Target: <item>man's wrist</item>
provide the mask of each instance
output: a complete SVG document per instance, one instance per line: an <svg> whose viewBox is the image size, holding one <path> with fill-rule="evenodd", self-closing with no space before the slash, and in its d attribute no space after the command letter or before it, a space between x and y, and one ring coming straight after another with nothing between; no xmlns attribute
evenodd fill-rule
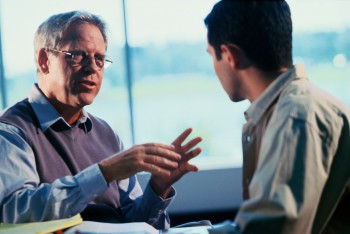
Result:
<svg viewBox="0 0 350 234"><path fill-rule="evenodd" d="M108 172L108 165L105 161L101 161L103 162L98 163L99 168L101 172L101 173L105 179L108 184L114 180L109 176L111 174L109 173Z"/></svg>
<svg viewBox="0 0 350 234"><path fill-rule="evenodd" d="M150 181L150 185L151 187L154 191L159 196L164 200L164 199L168 198L169 194L172 190L171 191L171 187L163 188L157 184L154 180L154 179L151 178Z"/></svg>

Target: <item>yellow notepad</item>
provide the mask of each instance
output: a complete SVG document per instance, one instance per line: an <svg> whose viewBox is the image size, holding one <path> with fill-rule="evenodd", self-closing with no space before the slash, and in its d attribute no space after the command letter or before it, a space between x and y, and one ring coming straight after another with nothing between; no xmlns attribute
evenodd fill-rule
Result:
<svg viewBox="0 0 350 234"><path fill-rule="evenodd" d="M1 223L0 226L0 234L16 233L17 234L44 234L51 233L55 231L64 229L81 223L82 221L80 214L77 215L70 218L50 221L40 222L27 223L13 224L7 224Z"/></svg>

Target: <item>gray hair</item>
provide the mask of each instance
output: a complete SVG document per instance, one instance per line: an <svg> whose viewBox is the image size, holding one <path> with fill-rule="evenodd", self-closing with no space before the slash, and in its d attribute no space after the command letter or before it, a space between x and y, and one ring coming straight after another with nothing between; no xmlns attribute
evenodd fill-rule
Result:
<svg viewBox="0 0 350 234"><path fill-rule="evenodd" d="M86 23L94 25L99 29L104 39L107 49L107 35L106 24L99 16L83 11L73 11L54 15L50 17L39 26L35 34L34 39L34 45L35 55L41 48L54 48L58 49L65 44L65 40L66 32L72 28Z"/></svg>

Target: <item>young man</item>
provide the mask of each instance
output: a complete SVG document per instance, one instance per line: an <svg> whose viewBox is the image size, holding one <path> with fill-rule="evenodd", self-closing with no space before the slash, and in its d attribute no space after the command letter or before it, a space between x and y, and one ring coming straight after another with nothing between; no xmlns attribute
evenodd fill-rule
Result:
<svg viewBox="0 0 350 234"><path fill-rule="evenodd" d="M243 128L243 193L244 201L235 219L236 227L232 233L315 233L348 230L350 225L349 199L350 157L350 129L349 125L350 113L348 107L310 83L302 65L292 65L292 25L290 9L286 1L236 1L222 0L216 4L205 20L208 31L208 52L212 57L215 71L224 89L232 101L237 102L247 99L252 103L245 113L246 123Z"/></svg>
<svg viewBox="0 0 350 234"><path fill-rule="evenodd" d="M133 222L140 221L147 222L157 228L162 229L169 227L169 219L166 210L175 195L172 184L188 172L198 170L197 166L191 165L187 162L201 152L200 147L192 150L202 139L198 137L181 146L192 130L186 130L170 145L155 143L138 145L124 151L120 140L107 123L85 111L84 106L91 104L100 90L105 66L112 62L106 57L107 41L105 23L98 17L89 13L76 11L54 15L41 24L37 31L34 39L35 55L38 83L33 86L29 97L4 111L0 118L0 222L10 223L33 222L65 218L81 213L84 220L90 220L108 222ZM134 174L145 170L152 174L149 184L143 193Z"/></svg>

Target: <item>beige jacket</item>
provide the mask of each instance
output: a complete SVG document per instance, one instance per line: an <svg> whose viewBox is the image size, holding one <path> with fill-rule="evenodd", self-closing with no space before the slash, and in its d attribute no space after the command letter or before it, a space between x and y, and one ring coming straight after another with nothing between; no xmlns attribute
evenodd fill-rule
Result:
<svg viewBox="0 0 350 234"><path fill-rule="evenodd" d="M350 227L350 202L349 189L350 167L350 109L327 93L314 86L308 81L304 68L300 65L296 65L276 79L260 97L249 108L245 113L246 123L243 128L243 196L245 200L242 205L235 220L241 232L248 233L321 233L332 233L331 230L341 233Z"/></svg>

